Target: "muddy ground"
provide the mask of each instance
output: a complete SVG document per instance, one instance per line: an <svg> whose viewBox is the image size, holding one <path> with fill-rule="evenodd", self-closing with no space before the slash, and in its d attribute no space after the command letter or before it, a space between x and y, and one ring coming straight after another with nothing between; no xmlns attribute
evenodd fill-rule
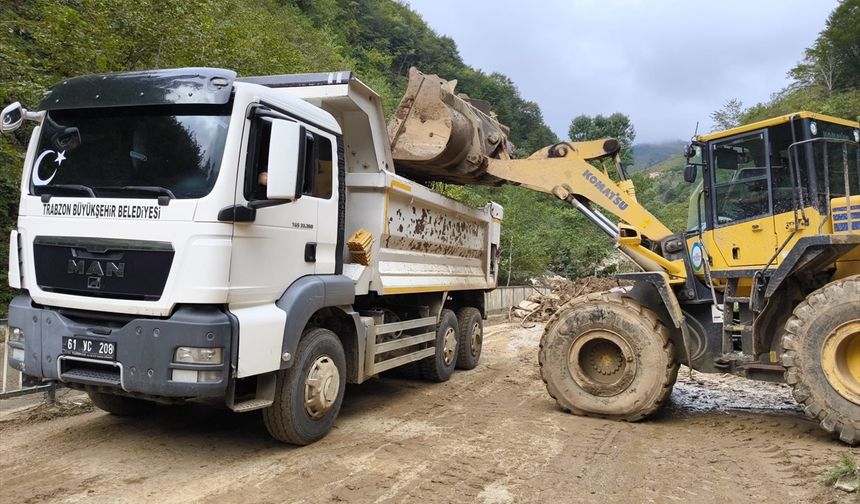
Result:
<svg viewBox="0 0 860 504"><path fill-rule="evenodd" d="M325 439L309 447L293 448L273 442L266 434L259 413L237 414L206 404L162 408L150 418L124 419L88 409L79 396L65 395L66 417L6 407L0 415L0 501L12 503L63 502L308 502L467 502L490 503L531 502L754 502L857 502L856 497L822 486L820 476L850 449L830 439L796 409L785 386L746 382L729 376L682 375L670 406L657 418L636 425L576 417L561 412L547 394L538 374L536 354L542 326L524 330L517 325L503 324L487 328L484 355L477 370L457 373L444 384L385 378L350 387L334 430Z"/></svg>

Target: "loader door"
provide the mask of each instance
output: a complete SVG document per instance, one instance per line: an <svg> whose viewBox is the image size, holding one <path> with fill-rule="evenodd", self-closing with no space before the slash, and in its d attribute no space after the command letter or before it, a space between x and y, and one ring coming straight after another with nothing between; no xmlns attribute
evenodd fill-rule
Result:
<svg viewBox="0 0 860 504"><path fill-rule="evenodd" d="M759 130L710 143L710 152L712 171L712 185L711 198L714 227L712 232L713 242L726 268L764 266L775 252L777 245L772 209L773 205L770 188L771 176L767 130ZM720 269L719 264L714 264L715 269Z"/></svg>

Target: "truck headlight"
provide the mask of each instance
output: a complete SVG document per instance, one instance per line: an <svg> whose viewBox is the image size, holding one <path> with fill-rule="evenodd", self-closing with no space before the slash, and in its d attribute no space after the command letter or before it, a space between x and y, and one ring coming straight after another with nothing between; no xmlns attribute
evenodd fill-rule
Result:
<svg viewBox="0 0 860 504"><path fill-rule="evenodd" d="M24 331L17 327L10 327L9 334L9 342L24 343Z"/></svg>
<svg viewBox="0 0 860 504"><path fill-rule="evenodd" d="M174 363L209 364L222 364L222 348L178 347L175 352L174 359Z"/></svg>

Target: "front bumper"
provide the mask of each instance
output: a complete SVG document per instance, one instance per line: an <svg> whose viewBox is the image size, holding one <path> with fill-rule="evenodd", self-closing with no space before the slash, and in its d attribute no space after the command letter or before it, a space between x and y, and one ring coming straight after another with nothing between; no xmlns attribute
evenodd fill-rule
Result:
<svg viewBox="0 0 860 504"><path fill-rule="evenodd" d="M210 305L179 306L170 317L121 319L106 314L93 312L69 312L35 306L28 294L13 298L9 308L9 326L21 328L24 333L24 343L10 342L9 366L33 377L64 382L68 384L113 389L130 394L160 397L185 398L223 396L230 376L231 347L236 328L232 318L219 307ZM112 362L63 353L63 336L75 336L116 345L116 360ZM176 347L181 347L222 348L222 364L173 363ZM172 378L189 375L175 370L206 372L210 377L220 371L220 379L203 382L178 381Z"/></svg>

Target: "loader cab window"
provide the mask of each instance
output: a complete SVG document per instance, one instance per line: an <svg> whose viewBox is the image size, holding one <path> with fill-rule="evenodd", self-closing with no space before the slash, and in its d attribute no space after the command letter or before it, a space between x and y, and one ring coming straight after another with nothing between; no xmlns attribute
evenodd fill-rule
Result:
<svg viewBox="0 0 860 504"><path fill-rule="evenodd" d="M716 218L716 227L765 215L770 212L768 163L766 147L766 140L764 131L712 143L711 154L713 170L714 198L714 214Z"/></svg>
<svg viewBox="0 0 860 504"><path fill-rule="evenodd" d="M771 128L768 132L770 144L770 158L771 180L773 199L774 215L794 210L798 192L795 181L798 173L802 174L806 173L806 166L795 166L797 159L792 164L789 160L789 147L793 142L790 124L783 124Z"/></svg>
<svg viewBox="0 0 860 504"><path fill-rule="evenodd" d="M823 212L827 212L830 207L828 199L845 197L847 194L856 195L860 194L860 145L856 139L855 134L860 138L860 132L848 126L827 123L820 121L807 121L804 126L806 131L815 130L815 135L810 135L813 140L809 147L812 151L812 156L814 161L818 202L818 207ZM815 128L810 128L811 122L815 122ZM848 183L846 191L846 178Z"/></svg>

